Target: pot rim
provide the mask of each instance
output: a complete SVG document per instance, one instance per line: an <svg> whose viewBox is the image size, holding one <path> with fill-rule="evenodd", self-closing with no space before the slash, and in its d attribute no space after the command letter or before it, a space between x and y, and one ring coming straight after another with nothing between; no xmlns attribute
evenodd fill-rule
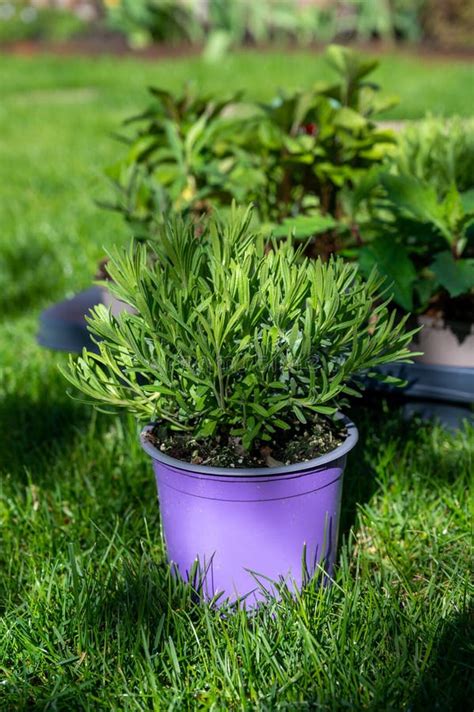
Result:
<svg viewBox="0 0 474 712"><path fill-rule="evenodd" d="M195 464L174 458L164 453L152 444L146 436L154 427L153 423L146 425L141 432L140 439L142 447L154 460L182 471L210 475L216 475L237 478L259 477L264 478L281 476L285 476L290 473L300 473L310 470L315 470L345 456L358 443L359 435L357 427L348 417L341 413L337 413L335 418L344 424L348 431L346 439L335 449L325 454L310 460L274 467L237 468L208 466Z"/></svg>
<svg viewBox="0 0 474 712"><path fill-rule="evenodd" d="M433 330L439 333L452 332L458 332L463 334L468 337L474 333L474 324L471 320L463 321L456 319L447 319L444 315L434 316L426 314L416 315L416 324L423 327L415 336L418 338L428 331Z"/></svg>

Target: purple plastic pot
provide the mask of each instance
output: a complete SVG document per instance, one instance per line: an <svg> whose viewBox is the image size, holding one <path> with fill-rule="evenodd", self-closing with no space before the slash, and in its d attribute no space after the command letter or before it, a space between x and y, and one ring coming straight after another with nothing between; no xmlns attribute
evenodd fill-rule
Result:
<svg viewBox="0 0 474 712"><path fill-rule="evenodd" d="M201 595L206 599L220 598L220 602L245 598L250 607L266 597L265 591L276 594L274 582L300 587L320 564L330 576L335 559L343 476L347 453L354 447L358 439L358 431L350 420L341 415L348 432L345 442L330 453L307 462L272 468L232 469L195 465L169 457L154 446L146 436L153 426L146 426L141 435L142 446L153 459L160 504L162 527L169 561L184 579L198 585Z"/></svg>

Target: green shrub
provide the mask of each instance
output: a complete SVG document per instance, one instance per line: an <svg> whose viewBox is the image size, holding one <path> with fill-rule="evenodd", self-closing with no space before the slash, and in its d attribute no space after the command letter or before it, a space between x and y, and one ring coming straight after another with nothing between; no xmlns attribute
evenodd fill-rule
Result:
<svg viewBox="0 0 474 712"><path fill-rule="evenodd" d="M410 125L400 133L396 152L374 176L367 175L353 195L366 207L366 213L358 226L359 242L345 252L358 261L363 273L369 274L374 265L390 284L394 301L402 310L424 312L430 308L459 320L472 321L474 314L474 126L472 121L455 118L446 120L429 117L424 120Z"/></svg>
<svg viewBox="0 0 474 712"><path fill-rule="evenodd" d="M72 359L66 377L91 400L114 409L123 408L146 420L152 420L197 437L240 437L246 450L257 440L267 440L318 414L331 414L344 405L346 395L358 392L357 377L369 374L373 367L396 360L408 360L411 334L404 332L404 320L395 324L395 313L389 314L386 301L380 301L380 280L373 272L365 282L359 277L356 267L335 258L326 263L305 259L287 240L269 250L263 235L250 230L251 213L234 210L226 223L214 218L198 230L193 222L177 219L167 225L151 253L144 244L111 253L110 272L112 293L135 309L116 318L103 306L96 307L89 321L91 332L97 339L99 353L85 353L76 361Z"/></svg>
<svg viewBox="0 0 474 712"><path fill-rule="evenodd" d="M277 238L292 237L306 243L307 254L325 258L335 252L359 263L363 274L369 274L374 264L387 279L395 301L402 310L424 312L430 305L469 296L473 283L473 194L474 156L471 123L455 119L446 122L431 118L407 128L398 138L390 131L379 128L373 119L394 100L381 98L369 76L378 64L342 47L330 46L325 55L337 78L332 82L318 82L310 90L280 95L268 104L242 103L237 95L224 101L194 93L189 87L178 97L161 90L153 89L154 104L129 123L137 128L128 140L128 153L109 170L118 198L113 204L133 225L136 236L156 235L170 210L197 218L216 209L228 209L232 202L255 204L254 218L260 229Z"/></svg>
<svg viewBox="0 0 474 712"><path fill-rule="evenodd" d="M430 304L446 312L446 302L461 297L474 296L474 202L472 192L460 194L453 182L445 197L440 199L432 185L409 175L394 175L386 173L378 176L384 192L374 216L371 229L375 238L357 250L356 256L364 273L368 275L374 266L392 284L391 288L395 302L404 310L424 312ZM470 315L465 311L461 317L470 320Z"/></svg>
<svg viewBox="0 0 474 712"><path fill-rule="evenodd" d="M171 207L174 211L199 213L230 204L233 199L240 203L254 202L259 223L271 228L282 223L282 234L286 235L290 226L302 238L329 232L330 252L334 249L334 232L349 232L354 220L352 194L365 179L368 171L377 166L394 150L395 138L393 132L378 128L373 118L393 103L393 98L380 98L377 85L367 79L377 65L377 61L364 59L347 48L330 46L325 57L338 78L331 82L319 82L311 89L277 97L269 104L239 103L237 95L225 101L197 95L188 89L178 97L159 89L152 90L154 102L147 110L127 123L138 128L127 139L127 154L107 172L114 182L117 198L112 205L135 224L160 222L164 212Z"/></svg>
<svg viewBox="0 0 474 712"><path fill-rule="evenodd" d="M137 233L148 235L152 225L161 225L168 212L200 214L209 210L212 205L229 204L238 192L238 186L229 175L235 161L222 137L235 131L235 121L228 115L238 100L238 95L222 100L206 95L199 95L189 84L180 96L175 96L166 90L151 88L152 102L144 112L127 120L126 125L134 127L135 131L131 137L123 136L123 140L128 146L126 154L116 163L108 168L107 173L115 189L115 201L102 204L121 212Z"/></svg>
<svg viewBox="0 0 474 712"><path fill-rule="evenodd" d="M397 172L411 176L436 188L438 196L443 199L454 183L461 193L474 188L474 119L464 119L457 117L446 119L429 117L424 120L410 124L399 135L397 152L394 156L394 162Z"/></svg>
<svg viewBox="0 0 474 712"><path fill-rule="evenodd" d="M367 41L375 37L387 40L392 40L400 38L412 41L419 40L421 35L420 15L426 0L350 0L342 4L346 6L346 12L340 12L341 16L337 23L337 29L354 38ZM338 7L333 4L336 12ZM352 5L352 13L349 11Z"/></svg>
<svg viewBox="0 0 474 712"><path fill-rule="evenodd" d="M385 98L378 96L379 87L367 79L378 65L377 60L367 60L347 48L331 46L326 51L326 60L337 76L334 81L316 83L312 89L295 93L289 96L281 94L268 104L262 106L260 115L250 116L233 140L240 152L241 161L259 175L257 180L248 181L253 187L247 197L254 200L261 221L279 224L289 217L288 225L297 226L295 219L301 215L313 215L317 227L317 216L328 215L339 221L344 215L343 195L357 186L371 168L380 164L394 148L395 137L392 131L380 129L373 121L376 115L394 104L393 97ZM311 222L301 221L298 227L301 238L312 234ZM322 230L327 231L329 222L322 220Z"/></svg>

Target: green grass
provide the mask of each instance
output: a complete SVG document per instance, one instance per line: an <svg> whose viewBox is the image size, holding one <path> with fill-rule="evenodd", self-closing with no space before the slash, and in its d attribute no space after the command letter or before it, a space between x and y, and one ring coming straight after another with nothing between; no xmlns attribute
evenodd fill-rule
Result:
<svg viewBox="0 0 474 712"><path fill-rule="evenodd" d="M1 57L3 100L0 110L0 309L0 710L258 709L263 710L460 710L472 701L472 644L469 638L471 527L468 499L474 437L472 427L453 436L435 427L402 423L395 409L367 403L352 414L361 427L361 443L348 462L343 503L342 541L334 586L320 589L315 581L296 601L287 597L247 618L242 612L224 616L192 603L190 592L169 577L159 534L159 515L150 463L139 447L133 422L99 415L68 398L56 365L67 357L37 348L34 337L40 308L63 295L88 285L104 247L127 235L117 216L99 211L92 200L105 194L102 167L113 159L116 146L107 134L143 101L145 84L155 82L177 87L185 78L196 77L207 87L230 89L248 84L249 94L268 96L275 84L303 84L319 76L320 60L302 55L256 57L250 54L230 58L214 69L195 61L149 63L133 61ZM429 110L465 114L474 113L468 92L469 68L461 64L435 65L400 57L380 71L393 82L387 89L406 96L405 116L418 116Z"/></svg>
<svg viewBox="0 0 474 712"><path fill-rule="evenodd" d="M171 581L162 553L152 471L139 449L133 424L97 418L66 399L51 362L25 388L13 375L0 423L9 436L2 458L6 473L2 501L3 532L1 598L5 614L0 629L3 708L8 710L197 709L286 709L459 710L468 704L469 657L467 572L470 542L466 491L474 434L449 437L440 430L413 425L412 436L385 412L378 419L379 425L358 415L364 426L362 444L349 463L344 498L343 544L334 585L328 589L311 585L297 601L287 598L248 618L241 612L227 617L194 604L187 590Z"/></svg>
<svg viewBox="0 0 474 712"><path fill-rule="evenodd" d="M83 103L87 106L100 98L101 104L124 112L135 111L144 96L144 87L151 84L178 89L185 81L192 80L204 89L226 92L237 89L243 90L252 98L268 99L279 88L297 88L309 86L315 81L331 75L320 53L296 52L287 53L248 51L229 55L215 64L208 64L199 57L145 61L132 58L118 59L113 57L64 59L52 56L26 58L1 56L0 75L3 95L20 104L32 98L34 106L48 104L55 106ZM399 95L400 105L387 114L387 118L421 118L428 111L435 114L468 116L474 113L474 98L469 90L474 78L474 68L469 60L444 61L440 59L417 57L413 54L388 54L380 55L380 66L374 76L387 93Z"/></svg>

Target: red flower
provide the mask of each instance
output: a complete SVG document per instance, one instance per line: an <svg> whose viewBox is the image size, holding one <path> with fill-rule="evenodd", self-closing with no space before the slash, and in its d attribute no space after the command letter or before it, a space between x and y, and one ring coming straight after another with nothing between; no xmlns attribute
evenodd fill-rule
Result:
<svg viewBox="0 0 474 712"><path fill-rule="evenodd" d="M318 131L318 126L314 123L309 123L302 126L303 130L306 135L316 136Z"/></svg>

